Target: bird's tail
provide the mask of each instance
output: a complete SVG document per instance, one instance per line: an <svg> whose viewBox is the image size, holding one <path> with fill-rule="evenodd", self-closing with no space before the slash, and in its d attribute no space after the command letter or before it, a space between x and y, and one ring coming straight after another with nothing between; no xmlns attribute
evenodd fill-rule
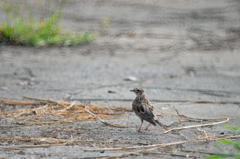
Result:
<svg viewBox="0 0 240 159"><path fill-rule="evenodd" d="M156 120L157 125L158 124L166 130L168 130L164 124L163 124L158 120Z"/></svg>

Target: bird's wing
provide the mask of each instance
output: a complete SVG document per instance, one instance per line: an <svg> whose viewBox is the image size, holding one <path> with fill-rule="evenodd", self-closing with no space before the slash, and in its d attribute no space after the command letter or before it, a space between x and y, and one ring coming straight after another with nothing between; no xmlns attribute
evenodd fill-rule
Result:
<svg viewBox="0 0 240 159"><path fill-rule="evenodd" d="M153 106L151 105L149 105L145 103L140 103L142 104L136 104L135 106L135 110L134 110L136 114L144 120L145 120L153 124L154 125L156 125L155 121L157 118L156 119L156 114Z"/></svg>

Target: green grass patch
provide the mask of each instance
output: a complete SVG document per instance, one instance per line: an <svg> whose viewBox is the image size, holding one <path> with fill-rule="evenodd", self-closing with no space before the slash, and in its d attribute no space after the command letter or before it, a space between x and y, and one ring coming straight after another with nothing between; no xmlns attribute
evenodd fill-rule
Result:
<svg viewBox="0 0 240 159"><path fill-rule="evenodd" d="M44 10L42 5L40 5L43 11L42 15L48 15L44 17L46 18L42 18L38 21L35 20L32 15L32 12L27 5L25 6L16 6L12 3L8 3L1 1L0 2L1 7L6 14L6 21L0 24L0 42L8 44L19 45L29 45L38 47L45 46L53 45L66 46L75 45L80 43L87 42L97 37L99 35L88 32L83 34L77 33L72 33L63 29L59 25L59 21L61 17L61 11L67 0L61 0L59 7L56 11L51 11L48 7ZM46 4L58 2L55 0L48 0ZM24 9L27 12L23 12Z"/></svg>
<svg viewBox="0 0 240 159"><path fill-rule="evenodd" d="M240 159L240 142L238 142L230 140L225 139L221 139L217 141L219 142L218 143L216 142L212 142L213 146L217 148L220 152L221 150L221 154L212 155L208 157L204 158L205 159L220 159L231 158ZM225 127L230 130L235 132L236 133L240 134L240 124L238 124L238 127L232 127L231 125L227 124L225 124ZM228 151L223 147L220 145L229 145L233 146L233 147L238 153L239 154L235 154Z"/></svg>

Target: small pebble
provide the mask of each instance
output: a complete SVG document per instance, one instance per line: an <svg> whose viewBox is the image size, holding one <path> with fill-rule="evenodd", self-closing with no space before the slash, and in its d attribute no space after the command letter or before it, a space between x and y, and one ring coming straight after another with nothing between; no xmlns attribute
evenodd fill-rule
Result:
<svg viewBox="0 0 240 159"><path fill-rule="evenodd" d="M108 90L108 93L116 93L116 91Z"/></svg>
<svg viewBox="0 0 240 159"><path fill-rule="evenodd" d="M130 76L124 79L126 81L137 81L137 78L132 76Z"/></svg>
<svg viewBox="0 0 240 159"><path fill-rule="evenodd" d="M0 90L8 90L8 87L6 87L2 86L1 88L0 86Z"/></svg>

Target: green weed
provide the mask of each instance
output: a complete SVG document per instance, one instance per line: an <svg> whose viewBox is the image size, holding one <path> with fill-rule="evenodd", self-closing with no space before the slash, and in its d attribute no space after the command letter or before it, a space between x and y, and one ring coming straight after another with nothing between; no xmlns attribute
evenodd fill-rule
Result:
<svg viewBox="0 0 240 159"><path fill-rule="evenodd" d="M61 17L61 11L67 0L61 0L58 9L54 3L59 1L53 0L47 0L46 6L42 6L40 2L38 4L39 8L42 13L39 21L36 21L33 16L32 12L29 8L28 5L24 6L16 6L11 3L6 3L0 0L0 5L6 14L6 22L0 23L0 42L17 45L30 45L38 47L42 46L55 45L66 46L75 45L79 43L87 42L97 37L97 34L93 34L88 32L83 34L75 33L71 33L59 27L59 21ZM50 6L51 2L55 8L53 12ZM23 10L25 10L27 13L24 14Z"/></svg>
<svg viewBox="0 0 240 159"><path fill-rule="evenodd" d="M212 155L208 157L204 158L205 159L224 159L230 157L237 159L240 159L240 142L238 142L230 140L225 139L222 139L218 140L218 144L217 142L212 142L213 146L215 146L218 150L222 152L221 154ZM239 154L235 154L228 151L219 144L226 145L232 145L234 148ZM240 134L240 125L237 126L239 127L232 127L231 125L227 124L225 124L225 126L226 128L239 134Z"/></svg>
<svg viewBox="0 0 240 159"><path fill-rule="evenodd" d="M105 17L104 19L103 17L102 24L102 30L105 30L109 25L110 20L109 17Z"/></svg>

